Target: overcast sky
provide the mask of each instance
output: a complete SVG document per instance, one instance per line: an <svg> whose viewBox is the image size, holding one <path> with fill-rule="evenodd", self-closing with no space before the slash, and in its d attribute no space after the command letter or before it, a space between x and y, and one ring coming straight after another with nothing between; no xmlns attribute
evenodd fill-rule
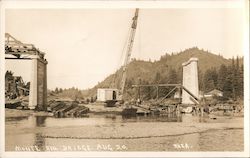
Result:
<svg viewBox="0 0 250 158"><path fill-rule="evenodd" d="M134 9L73 9L39 9L34 10L22 9L6 9L6 31L16 38L24 43L31 43L45 53L48 61L48 88L51 89L57 87L68 88L73 86L82 89L92 87L119 68L124 59L122 55L122 51L129 33L129 29L134 12ZM243 19L243 14L241 9L140 9L138 24L132 56L134 58L148 60L157 60L166 53L177 52L195 46L208 50L216 54L220 54L227 58L238 55L243 57L243 31L242 27ZM14 71L15 75L22 75L25 81L30 81L30 61L14 61L7 60L5 69Z"/></svg>

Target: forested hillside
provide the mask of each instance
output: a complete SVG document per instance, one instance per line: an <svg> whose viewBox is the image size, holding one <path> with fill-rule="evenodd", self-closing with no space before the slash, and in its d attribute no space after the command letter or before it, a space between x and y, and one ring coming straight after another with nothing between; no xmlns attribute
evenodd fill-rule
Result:
<svg viewBox="0 0 250 158"><path fill-rule="evenodd" d="M223 91L227 99L231 98L235 99L243 97L243 58L235 57L230 59L226 59L219 55L216 55L212 53L196 47L192 47L194 48L187 49L178 53L167 53L161 57L159 61L144 61L140 60L132 59L128 66L127 73L127 77L124 98L126 99L130 99L136 96L137 90L131 87L134 84L147 84L170 83L182 83L182 63L188 61L191 57L195 57L199 59L198 63L199 83L200 90L206 92L216 89ZM120 83L122 74L120 68L118 71L108 77L91 89L87 90L81 91L81 94L73 92L83 98L95 98L96 94L97 88L110 88L108 87L118 88ZM155 88L143 88L142 91L142 97L145 99L151 99L156 97ZM163 96L171 89L167 88L161 88L160 91L160 95Z"/></svg>

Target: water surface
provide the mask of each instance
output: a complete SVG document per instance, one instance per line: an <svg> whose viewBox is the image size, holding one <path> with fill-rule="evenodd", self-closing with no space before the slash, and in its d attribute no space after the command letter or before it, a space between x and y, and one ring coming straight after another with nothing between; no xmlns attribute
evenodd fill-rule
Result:
<svg viewBox="0 0 250 158"><path fill-rule="evenodd" d="M139 117L125 118L119 115L96 115L92 114L82 118L58 118L42 116L35 116L6 118L6 151L242 151L244 147L243 128L220 128L222 125L243 123L243 118L239 119L224 117L212 119L189 115L185 115L153 116L149 117L141 116ZM208 129L210 126L213 126L217 128ZM201 130L203 128L207 129Z"/></svg>

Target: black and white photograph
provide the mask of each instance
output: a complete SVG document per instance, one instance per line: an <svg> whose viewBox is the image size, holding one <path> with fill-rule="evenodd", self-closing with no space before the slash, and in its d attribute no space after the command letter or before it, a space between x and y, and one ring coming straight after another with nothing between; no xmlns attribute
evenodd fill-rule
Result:
<svg viewBox="0 0 250 158"><path fill-rule="evenodd" d="M249 1L245 0L235 1L209 1L185 1L159 1L136 1L110 2L62 1L45 2L37 1L29 2L3 1L1 8L1 62L1 100L1 119L2 131L1 156L8 157L42 156L65 157L76 156L117 157L125 156L166 157L186 156L199 157L221 156L228 157L249 157L249 55Z"/></svg>

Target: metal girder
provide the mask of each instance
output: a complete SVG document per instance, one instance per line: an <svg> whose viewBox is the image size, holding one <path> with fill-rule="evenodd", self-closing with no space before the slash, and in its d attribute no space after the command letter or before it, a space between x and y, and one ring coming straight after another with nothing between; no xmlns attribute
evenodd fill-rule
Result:
<svg viewBox="0 0 250 158"><path fill-rule="evenodd" d="M132 87L138 87L136 88L145 87L175 87L165 96L164 97L160 102L161 102L166 98L174 91L178 88L184 89L191 97L193 97L194 100L198 103L199 103L199 99L192 93L186 88L181 84L150 84L146 85L132 85Z"/></svg>
<svg viewBox="0 0 250 158"><path fill-rule="evenodd" d="M169 93L162 98L163 99L159 101L161 102L166 98L173 92L178 88L176 87L174 87Z"/></svg>
<svg viewBox="0 0 250 158"><path fill-rule="evenodd" d="M38 58L44 59L44 57L45 53L42 52L38 49L32 44L27 44L23 43L16 39L14 37L7 33L5 33L5 54L9 54L14 56L19 59L23 55L37 55L40 57Z"/></svg>

